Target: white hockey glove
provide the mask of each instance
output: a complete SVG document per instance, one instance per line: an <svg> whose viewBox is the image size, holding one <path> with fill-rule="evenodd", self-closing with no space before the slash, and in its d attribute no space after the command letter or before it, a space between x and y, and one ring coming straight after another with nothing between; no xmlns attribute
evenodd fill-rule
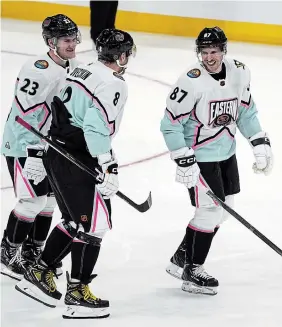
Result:
<svg viewBox="0 0 282 327"><path fill-rule="evenodd" d="M272 169L273 165L273 156L271 148L270 141L266 133L262 131L261 131L250 138L249 140L253 148L253 150L256 162L253 165L253 169L255 173L264 173L265 175L269 175Z"/></svg>
<svg viewBox="0 0 282 327"><path fill-rule="evenodd" d="M23 170L23 174L27 179L35 181L33 183L36 185L43 181L46 176L47 175L42 161L44 153L44 146L42 145L28 145L26 148L27 154L27 158L25 162Z"/></svg>
<svg viewBox="0 0 282 327"><path fill-rule="evenodd" d="M109 152L105 154L103 154L98 156L98 162L102 169L103 174L102 178L102 182L101 184L97 184L97 187L100 192L104 197L105 199L109 198L115 194L117 193L119 187L118 172L118 166L117 161Z"/></svg>
<svg viewBox="0 0 282 327"><path fill-rule="evenodd" d="M193 149L185 147L171 152L171 159L175 161L177 163L176 176L176 182L178 182L186 185L186 187L190 188L194 187L198 183L200 171L198 164L197 164Z"/></svg>

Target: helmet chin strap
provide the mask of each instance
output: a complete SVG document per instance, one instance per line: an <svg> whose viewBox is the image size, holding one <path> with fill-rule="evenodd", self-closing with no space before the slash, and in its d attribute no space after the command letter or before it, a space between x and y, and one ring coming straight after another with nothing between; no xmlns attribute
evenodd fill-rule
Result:
<svg viewBox="0 0 282 327"><path fill-rule="evenodd" d="M68 60L69 59L64 59L60 56L59 55L57 51L57 47L53 48L55 49L50 48L52 51L53 49L54 54L61 60L66 64Z"/></svg>
<svg viewBox="0 0 282 327"><path fill-rule="evenodd" d="M117 72L118 75L123 75L125 72L127 68L127 66L128 60L126 64L122 65L121 65L119 60L120 59L116 60L116 64L121 68L120 72Z"/></svg>
<svg viewBox="0 0 282 327"><path fill-rule="evenodd" d="M67 63L68 59L64 59L59 55L57 51L57 46L53 43L55 43L54 39L52 43L54 44L49 44L49 49L53 51L56 57L57 57L65 64Z"/></svg>

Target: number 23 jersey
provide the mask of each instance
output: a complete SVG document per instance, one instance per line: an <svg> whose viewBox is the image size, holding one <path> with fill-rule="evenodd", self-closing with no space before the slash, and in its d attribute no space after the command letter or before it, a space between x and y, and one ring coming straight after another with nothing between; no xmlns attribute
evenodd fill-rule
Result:
<svg viewBox="0 0 282 327"><path fill-rule="evenodd" d="M249 138L261 130L257 115L257 110L250 91L250 70L243 64L235 60L225 58L223 61L226 71L225 79L215 79L198 63L188 69L178 80L171 90L167 98L165 114L161 122L161 130L168 148L171 151L187 146L194 149L197 160L201 162L213 162L226 160L235 153L236 144L234 139L237 126L244 137Z"/></svg>
<svg viewBox="0 0 282 327"><path fill-rule="evenodd" d="M21 117L36 129L41 131L45 136L50 128L51 118L51 103L54 96L59 94L68 72L78 64L75 58L69 61L69 65L65 68L55 63L47 53L28 60L22 67L17 78L15 85L14 96L11 109L5 125L1 151L5 156L20 157L26 157L26 152L25 150L27 145L40 143L40 139L20 125L14 120L17 115Z"/></svg>

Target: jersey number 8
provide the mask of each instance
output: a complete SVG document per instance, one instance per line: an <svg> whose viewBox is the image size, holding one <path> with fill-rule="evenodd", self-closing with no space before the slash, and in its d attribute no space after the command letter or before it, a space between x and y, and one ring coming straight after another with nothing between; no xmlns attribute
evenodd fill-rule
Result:
<svg viewBox="0 0 282 327"><path fill-rule="evenodd" d="M115 96L113 100L113 104L116 106L120 97L120 93L118 91L117 93L116 91Z"/></svg>

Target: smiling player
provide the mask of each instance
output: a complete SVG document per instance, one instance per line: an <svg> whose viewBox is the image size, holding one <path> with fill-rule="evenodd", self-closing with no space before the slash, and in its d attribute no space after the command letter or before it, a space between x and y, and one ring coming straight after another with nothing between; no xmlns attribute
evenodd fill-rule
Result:
<svg viewBox="0 0 282 327"><path fill-rule="evenodd" d="M214 236L219 226L226 218L226 214L221 207L207 196L201 184L210 188L215 195L232 207L234 199L234 195L240 191L239 176L235 151L235 135L237 127L245 138L249 141L255 157L253 168L256 173L269 174L272 168L272 154L269 139L261 127L257 115L257 109L250 92L250 72L246 65L236 60L225 57L227 50L227 39L224 32L218 27L203 29L196 40L196 51L199 61L183 74L172 88L167 98L167 105L164 117L161 123L161 129L172 159L177 163L176 181L184 184L189 190L192 205L196 207L194 217L190 220L184 239L171 259L171 263L167 269L168 273L183 280L182 290L190 292L213 295L217 293L218 280L207 273L203 266L209 251Z"/></svg>

